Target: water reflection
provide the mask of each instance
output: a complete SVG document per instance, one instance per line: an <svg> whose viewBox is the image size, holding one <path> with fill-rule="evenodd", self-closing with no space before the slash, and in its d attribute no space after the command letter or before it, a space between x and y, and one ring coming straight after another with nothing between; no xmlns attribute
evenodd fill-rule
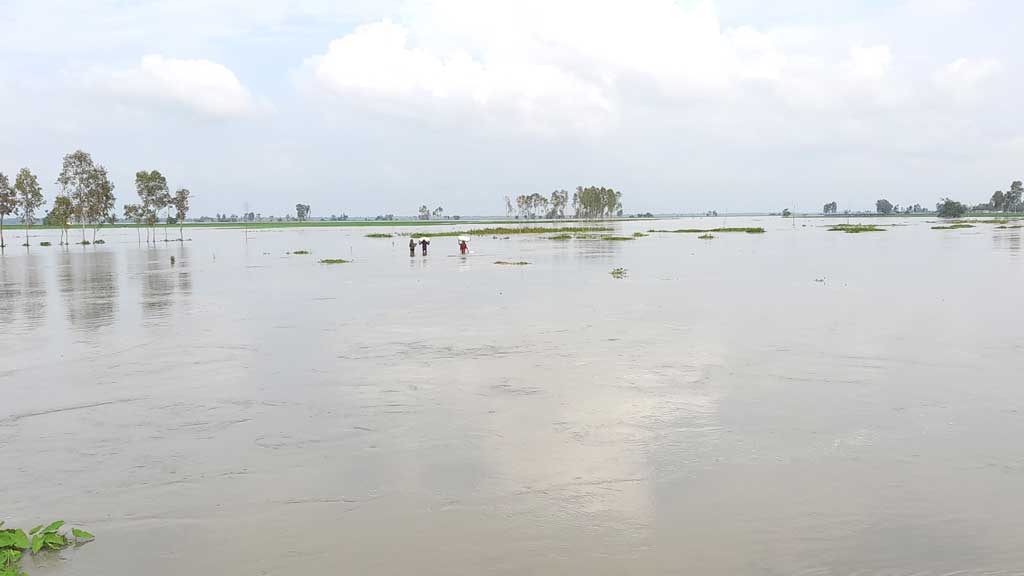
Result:
<svg viewBox="0 0 1024 576"><path fill-rule="evenodd" d="M148 320L164 318L171 314L172 307L175 301L175 293L190 295L192 291L192 278L190 266L190 254L187 248L182 247L173 254L154 248L138 252L136 266L142 270L142 305L143 317Z"/></svg>
<svg viewBox="0 0 1024 576"><path fill-rule="evenodd" d="M75 330L93 330L110 325L115 321L118 305L118 296L119 290L116 266L116 258L114 252L88 250L78 253L62 252L58 258L58 279L60 291L64 299L67 317Z"/></svg>
<svg viewBox="0 0 1024 576"><path fill-rule="evenodd" d="M1006 250L1010 252L1020 252L1021 246L1021 229L995 229L992 237L994 247L998 249Z"/></svg>

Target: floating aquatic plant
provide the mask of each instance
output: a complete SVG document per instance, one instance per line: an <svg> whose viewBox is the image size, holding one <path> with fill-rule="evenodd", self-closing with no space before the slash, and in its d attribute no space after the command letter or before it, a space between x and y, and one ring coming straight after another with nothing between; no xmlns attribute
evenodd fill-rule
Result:
<svg viewBox="0 0 1024 576"><path fill-rule="evenodd" d="M687 229L665 230L650 230L647 232L656 233L693 233L697 234L717 232L722 233L739 232L751 234L758 234L765 233L765 229L761 227L722 227L724 228L700 229Z"/></svg>
<svg viewBox="0 0 1024 576"><path fill-rule="evenodd" d="M44 549L51 550L57 550L62 549L72 544L78 544L93 540L94 535L86 531L72 527L70 536L61 530L65 522L60 520L51 523L45 527L41 524L26 532L21 529L3 529L4 522L0 520L0 576L25 576L20 567L20 561L23 555L30 550L33 555L39 553Z"/></svg>
<svg viewBox="0 0 1024 576"><path fill-rule="evenodd" d="M829 231L836 231L848 233L878 232L885 231L885 229L875 225L847 224L837 224L828 228Z"/></svg>
<svg viewBox="0 0 1024 576"><path fill-rule="evenodd" d="M619 267L621 268L616 268L609 272L611 276L616 279L622 279L626 277L628 273L627 269Z"/></svg>
<svg viewBox="0 0 1024 576"><path fill-rule="evenodd" d="M343 264L350 263L350 260L340 259L323 259L318 262L321 264Z"/></svg>

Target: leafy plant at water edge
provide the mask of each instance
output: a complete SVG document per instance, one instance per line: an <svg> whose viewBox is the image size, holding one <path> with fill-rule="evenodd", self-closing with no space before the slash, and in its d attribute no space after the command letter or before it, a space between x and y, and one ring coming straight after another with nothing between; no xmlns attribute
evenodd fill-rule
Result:
<svg viewBox="0 0 1024 576"><path fill-rule="evenodd" d="M44 242L40 242L40 246L42 246L46 247L51 246L51 243L47 241L42 241Z"/></svg>
<svg viewBox="0 0 1024 576"><path fill-rule="evenodd" d="M531 263L524 261L519 261L515 262L507 261L496 261L495 264L498 265L521 266L528 265Z"/></svg>
<svg viewBox="0 0 1024 576"><path fill-rule="evenodd" d="M368 238L392 238L393 236L392 234L384 233L372 233L370 234L366 234L367 239Z"/></svg>
<svg viewBox="0 0 1024 576"><path fill-rule="evenodd" d="M828 228L828 231L836 231L848 233L877 232L885 231L886 230L875 225L845 224L838 224Z"/></svg>
<svg viewBox="0 0 1024 576"><path fill-rule="evenodd" d="M323 259L318 262L321 264L343 264L350 263L350 260L340 259Z"/></svg>
<svg viewBox="0 0 1024 576"><path fill-rule="evenodd" d="M613 269L610 273L611 276L616 279L622 279L626 277L628 272L626 268L619 268Z"/></svg>
<svg viewBox="0 0 1024 576"><path fill-rule="evenodd" d="M62 549L74 543L82 543L95 539L91 533L75 528L71 528L71 537L60 531L66 522L59 520L45 526L39 525L33 528L27 533L21 529L3 529L4 522L0 520L0 576L24 576L20 568L20 560L26 551L31 550L31 554L38 554L42 549L55 550Z"/></svg>

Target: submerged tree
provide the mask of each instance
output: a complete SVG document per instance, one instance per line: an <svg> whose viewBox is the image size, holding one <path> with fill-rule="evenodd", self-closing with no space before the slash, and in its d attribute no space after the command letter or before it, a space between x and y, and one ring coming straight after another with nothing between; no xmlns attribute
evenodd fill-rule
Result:
<svg viewBox="0 0 1024 576"><path fill-rule="evenodd" d="M145 217L145 213L141 205L137 204L125 204L123 207L123 212L125 220L134 223L137 231L137 238L140 244L141 242L141 225Z"/></svg>
<svg viewBox="0 0 1024 576"><path fill-rule="evenodd" d="M421 205L418 210L418 218L421 220L429 220L431 215L430 210L426 205Z"/></svg>
<svg viewBox="0 0 1024 576"><path fill-rule="evenodd" d="M64 157L61 172L57 181L61 188L62 195L70 199L72 207L72 214L79 223L82 231L82 243L85 244L85 224L94 224L93 241L100 225L115 218L113 212L115 200L113 192L114 186L109 180L106 169L101 165L95 164L89 154L80 149Z"/></svg>
<svg viewBox="0 0 1024 576"><path fill-rule="evenodd" d="M139 218L147 227L147 244L150 240L150 231L152 231L152 241L156 242L154 225L158 222L158 212L170 203L170 194L166 179L158 170L136 172L135 184L137 193L141 201Z"/></svg>
<svg viewBox="0 0 1024 576"><path fill-rule="evenodd" d="M17 208L17 202L14 190L11 187L7 176L0 171L0 250L5 246L3 238L3 221L5 217L15 212Z"/></svg>
<svg viewBox="0 0 1024 576"><path fill-rule="evenodd" d="M961 203L948 198L943 198L936 206L936 210L939 217L946 218L957 218L963 216L967 211L967 207Z"/></svg>
<svg viewBox="0 0 1024 576"><path fill-rule="evenodd" d="M183 223L187 215L189 208L189 202L190 190L182 188L175 192L172 202L176 210L176 216L179 227L179 241L183 242Z"/></svg>
<svg viewBox="0 0 1024 576"><path fill-rule="evenodd" d="M69 236L68 229L69 223L73 215L73 207L70 197L63 195L59 195L55 198L54 205L49 214L50 224L59 226L61 230L61 239L60 244L69 243Z"/></svg>
<svg viewBox="0 0 1024 576"><path fill-rule="evenodd" d="M571 200L577 218L607 218L622 214L621 193L610 188L598 187L577 187Z"/></svg>
<svg viewBox="0 0 1024 576"><path fill-rule="evenodd" d="M30 246L30 227L36 220L36 211L43 206L44 202L41 188L35 175L27 168L22 168L18 174L14 187L17 199L17 208L21 221L26 227L26 247Z"/></svg>
<svg viewBox="0 0 1024 576"><path fill-rule="evenodd" d="M876 201L876 212L885 215L893 213L894 208L891 202L886 199L880 199Z"/></svg>
<svg viewBox="0 0 1024 576"><path fill-rule="evenodd" d="M565 190L556 190L551 193L550 204L550 210L547 216L549 218L564 218L564 213L569 200L568 192Z"/></svg>

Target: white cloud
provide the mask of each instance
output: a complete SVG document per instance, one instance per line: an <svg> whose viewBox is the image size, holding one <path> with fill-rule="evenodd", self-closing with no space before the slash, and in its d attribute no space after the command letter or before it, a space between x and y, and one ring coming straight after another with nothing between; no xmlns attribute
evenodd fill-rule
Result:
<svg viewBox="0 0 1024 576"><path fill-rule="evenodd" d="M137 102L177 107L211 118L224 119L250 116L267 109L267 104L254 97L230 69L218 63L207 60L185 60L165 57L160 55L145 55L138 65L129 69L111 70L93 70L89 77L104 89Z"/></svg>
<svg viewBox="0 0 1024 576"><path fill-rule="evenodd" d="M935 81L939 88L945 91L955 100L961 103L973 103L980 97L984 84L998 75L1003 70L999 61L991 59L974 60L965 58L959 58L940 69L935 76Z"/></svg>
<svg viewBox="0 0 1024 576"><path fill-rule="evenodd" d="M811 108L836 107L854 100L884 103L895 85L887 81L894 58L888 45L853 46L847 50L823 44L823 35L800 29L761 31L749 26L724 28L709 1L686 8L671 0L639 0L628 3L606 0L523 1L480 4L469 0L435 0L400 24L387 19L367 24L331 42L326 52L306 61L313 83L331 94L399 115L411 115L432 119L483 119L482 125L545 130L578 129L596 133L615 127L626 112L654 106L669 114L704 106L718 108L756 96Z"/></svg>

